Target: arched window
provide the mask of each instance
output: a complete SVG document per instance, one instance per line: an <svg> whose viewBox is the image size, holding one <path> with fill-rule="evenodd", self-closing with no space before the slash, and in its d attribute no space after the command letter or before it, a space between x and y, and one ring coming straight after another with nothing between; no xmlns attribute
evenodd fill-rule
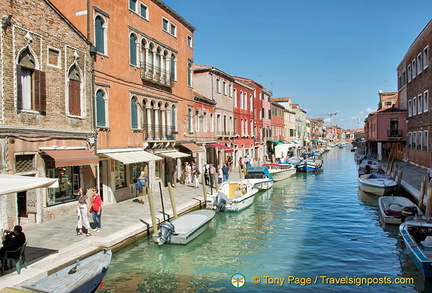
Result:
<svg viewBox="0 0 432 293"><path fill-rule="evenodd" d="M149 46L147 57L147 58L146 62L147 60L148 70L152 72L153 72L153 53L154 55L153 51L154 47L152 43Z"/></svg>
<svg viewBox="0 0 432 293"><path fill-rule="evenodd" d="M131 128L134 129L138 129L138 112L137 101L136 97L132 97L130 104L131 110Z"/></svg>
<svg viewBox="0 0 432 293"><path fill-rule="evenodd" d="M130 53L130 64L136 66L137 64L137 37L134 35L136 34L131 34L129 39Z"/></svg>
<svg viewBox="0 0 432 293"><path fill-rule="evenodd" d="M100 16L97 16L95 19L95 44L97 52L104 54L105 54L105 23L104 19Z"/></svg>
<svg viewBox="0 0 432 293"><path fill-rule="evenodd" d="M176 109L175 105L172 105L171 116L172 130L175 131L176 129Z"/></svg>
<svg viewBox="0 0 432 293"><path fill-rule="evenodd" d="M106 119L105 106L106 102L105 99L105 95L103 91L102 90L98 90L96 93L96 125L99 127L106 127Z"/></svg>
<svg viewBox="0 0 432 293"><path fill-rule="evenodd" d="M170 70L170 80L172 81L176 80L176 59L174 54L171 55Z"/></svg>
<svg viewBox="0 0 432 293"><path fill-rule="evenodd" d="M25 110L38 111L45 116L46 113L46 77L45 72L37 70L38 66L37 60L36 58L29 48L27 48L21 52L18 59L17 70L17 110L20 111Z"/></svg>
<svg viewBox="0 0 432 293"><path fill-rule="evenodd" d="M68 88L69 91L68 94L68 98L69 114L72 115L77 116L81 116L81 79L79 71L75 64L70 68L68 78L69 87Z"/></svg>
<svg viewBox="0 0 432 293"><path fill-rule="evenodd" d="M192 109L189 108L188 111L188 130L191 134L192 130Z"/></svg>
<svg viewBox="0 0 432 293"><path fill-rule="evenodd" d="M188 86L192 86L192 66L189 62L188 65Z"/></svg>

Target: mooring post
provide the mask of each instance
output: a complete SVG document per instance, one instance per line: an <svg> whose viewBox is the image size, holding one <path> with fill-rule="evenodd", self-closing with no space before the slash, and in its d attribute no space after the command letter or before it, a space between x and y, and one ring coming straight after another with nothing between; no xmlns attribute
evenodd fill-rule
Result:
<svg viewBox="0 0 432 293"><path fill-rule="evenodd" d="M427 217L431 217L432 213L432 180L430 181L429 181L427 189L427 199L425 215Z"/></svg>
<svg viewBox="0 0 432 293"><path fill-rule="evenodd" d="M152 191L150 187L148 190L148 199L150 211L153 228L153 231L156 232L157 232L158 229L155 215L154 204L152 195Z"/></svg>
<svg viewBox="0 0 432 293"><path fill-rule="evenodd" d="M426 186L428 178L428 176L429 175L425 174L422 179L420 189L420 193L418 201L418 206L422 211L423 209L423 203L426 190Z"/></svg>
<svg viewBox="0 0 432 293"><path fill-rule="evenodd" d="M168 183L168 190L170 198L170 200L173 211L174 218L177 219L178 217L177 211L176 208L175 199L174 197L172 188L171 183Z"/></svg>
<svg viewBox="0 0 432 293"><path fill-rule="evenodd" d="M205 206L206 204L207 199L206 188L205 179L205 175L203 173L201 174L202 188L204 200Z"/></svg>

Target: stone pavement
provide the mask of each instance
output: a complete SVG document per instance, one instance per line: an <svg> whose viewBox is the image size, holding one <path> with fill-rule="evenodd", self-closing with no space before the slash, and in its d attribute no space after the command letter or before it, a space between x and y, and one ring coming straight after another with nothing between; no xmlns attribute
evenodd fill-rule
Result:
<svg viewBox="0 0 432 293"><path fill-rule="evenodd" d="M19 276L13 268L0 277L0 289L8 287L19 288L23 285L34 282L80 259L93 254L104 248L109 248L115 250L140 238L147 236L147 228L152 226L148 199L146 195L145 204L138 203L137 198L127 200L117 203L103 205L101 233L90 231L92 235L88 237L84 235L76 235L77 217L75 203L71 204L70 211L61 218L48 221L44 223L23 226L23 230L26 235L28 243L26 251L26 257L28 264L27 269L23 268ZM177 184L173 191L178 215L205 206L202 185L198 188ZM157 183L152 195L158 224L163 221L163 216L160 191ZM163 200L166 213L173 217L168 188L162 187ZM239 171L232 171L229 179L239 179ZM206 193L210 195L210 187L206 185Z"/></svg>

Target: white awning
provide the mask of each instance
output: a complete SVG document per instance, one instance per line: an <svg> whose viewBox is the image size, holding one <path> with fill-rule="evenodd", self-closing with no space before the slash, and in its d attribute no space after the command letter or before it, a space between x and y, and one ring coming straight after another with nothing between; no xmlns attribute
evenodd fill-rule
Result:
<svg viewBox="0 0 432 293"><path fill-rule="evenodd" d="M105 153L103 154L113 159L120 161L125 164L129 164L142 162L146 162L158 160L162 160L162 158L160 157L145 151L131 151L127 152L121 152Z"/></svg>
<svg viewBox="0 0 432 293"><path fill-rule="evenodd" d="M188 157L191 155L189 154L177 151L171 150L169 151L164 151L157 153L159 155L176 159L177 158Z"/></svg>
<svg viewBox="0 0 432 293"><path fill-rule="evenodd" d="M13 193L26 191L31 189L40 188L44 188L48 187L58 181L57 179L42 177L33 177L16 175L0 174L0 195L3 195Z"/></svg>

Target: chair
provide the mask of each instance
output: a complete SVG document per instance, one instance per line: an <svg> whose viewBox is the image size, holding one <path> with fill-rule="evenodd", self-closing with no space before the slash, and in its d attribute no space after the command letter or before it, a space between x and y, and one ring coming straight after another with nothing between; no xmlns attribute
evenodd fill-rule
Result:
<svg viewBox="0 0 432 293"><path fill-rule="evenodd" d="M25 268L27 268L27 262L25 256L25 251L27 243L27 242L22 245L22 246L15 250L6 250L4 256L2 260L2 266L1 275L5 274L4 273L4 268L7 260L13 260L15 263L17 273L20 274L21 268L21 263L23 263Z"/></svg>

